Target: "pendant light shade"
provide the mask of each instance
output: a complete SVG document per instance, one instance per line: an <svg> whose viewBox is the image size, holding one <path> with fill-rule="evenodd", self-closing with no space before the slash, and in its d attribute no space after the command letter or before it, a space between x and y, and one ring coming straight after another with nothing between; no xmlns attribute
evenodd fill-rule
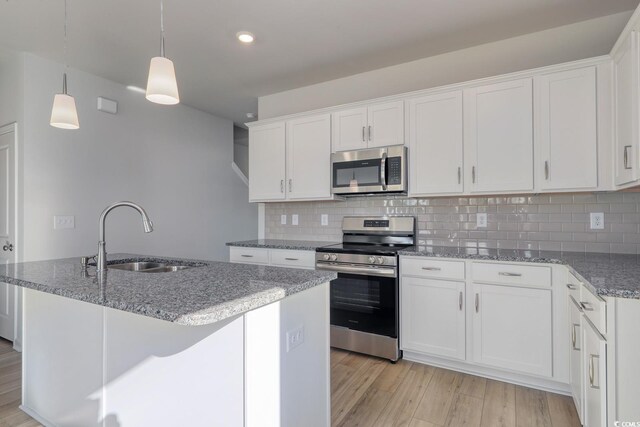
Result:
<svg viewBox="0 0 640 427"><path fill-rule="evenodd" d="M157 104L170 105L174 105L180 102L174 66L172 61L162 55L151 59L146 92L146 99Z"/></svg>

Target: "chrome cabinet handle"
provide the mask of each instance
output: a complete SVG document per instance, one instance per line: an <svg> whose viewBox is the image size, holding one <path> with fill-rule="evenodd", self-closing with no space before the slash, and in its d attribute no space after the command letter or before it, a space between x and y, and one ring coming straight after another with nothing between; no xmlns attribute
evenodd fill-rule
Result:
<svg viewBox="0 0 640 427"><path fill-rule="evenodd" d="M579 303L583 310L588 311L594 311L593 307L592 307L591 303L587 302L581 302Z"/></svg>
<svg viewBox="0 0 640 427"><path fill-rule="evenodd" d="M431 271L441 271L441 268L437 267L422 267L422 270Z"/></svg>
<svg viewBox="0 0 640 427"><path fill-rule="evenodd" d="M475 183L476 181L476 169L474 165L472 168L472 183Z"/></svg>
<svg viewBox="0 0 640 427"><path fill-rule="evenodd" d="M285 257L285 260L290 261L297 261L300 259L296 258L291 258L287 257L286 259Z"/></svg>
<svg viewBox="0 0 640 427"><path fill-rule="evenodd" d="M366 141L365 136L365 126L363 126L362 129L362 141L364 142Z"/></svg>
<svg viewBox="0 0 640 427"><path fill-rule="evenodd" d="M625 145L627 146L624 146L623 159L624 157L624 168L627 169L632 169L632 167L628 165L628 160L629 156L628 155L628 150L633 146L629 145Z"/></svg>
<svg viewBox="0 0 640 427"><path fill-rule="evenodd" d="M388 153L384 152L381 157L380 174L382 189L385 190L387 189L386 165L387 158L387 154Z"/></svg>
<svg viewBox="0 0 640 427"><path fill-rule="evenodd" d="M575 285L571 284L567 284L566 287L571 290L575 290L578 288Z"/></svg>
<svg viewBox="0 0 640 427"><path fill-rule="evenodd" d="M8 241L6 241L5 245L3 247L3 251L8 251L12 252L13 250L13 244Z"/></svg>
<svg viewBox="0 0 640 427"><path fill-rule="evenodd" d="M372 137L372 128L370 124L368 127L368 140L371 141Z"/></svg>
<svg viewBox="0 0 640 427"><path fill-rule="evenodd" d="M459 310L462 310L463 306L463 293L461 290L459 293Z"/></svg>
<svg viewBox="0 0 640 427"><path fill-rule="evenodd" d="M280 187L281 193L284 193L284 182L283 178L280 182Z"/></svg>
<svg viewBox="0 0 640 427"><path fill-rule="evenodd" d="M292 192L292 179L289 179L288 184L289 182L289 192Z"/></svg>
<svg viewBox="0 0 640 427"><path fill-rule="evenodd" d="M475 295L475 310L477 314L479 311L479 295L477 292Z"/></svg>
<svg viewBox="0 0 640 427"><path fill-rule="evenodd" d="M520 273L502 272L497 273L501 276L514 277L520 277L523 275Z"/></svg>
<svg viewBox="0 0 640 427"><path fill-rule="evenodd" d="M574 324L576 323L572 324L571 338L572 342L572 349L575 350L581 350L577 347L576 346L577 338L576 327L579 327L579 324Z"/></svg>
<svg viewBox="0 0 640 427"><path fill-rule="evenodd" d="M241 254L241 257L249 258L253 258L253 255L251 255Z"/></svg>
<svg viewBox="0 0 640 427"><path fill-rule="evenodd" d="M458 167L457 172L458 184L461 184L461 167Z"/></svg>
<svg viewBox="0 0 640 427"><path fill-rule="evenodd" d="M589 379L590 387L595 389L599 389L601 387L595 385L595 368L594 359L599 359L599 355L594 354L590 354L589 357Z"/></svg>
<svg viewBox="0 0 640 427"><path fill-rule="evenodd" d="M549 178L549 161L545 161L545 179L548 180Z"/></svg>

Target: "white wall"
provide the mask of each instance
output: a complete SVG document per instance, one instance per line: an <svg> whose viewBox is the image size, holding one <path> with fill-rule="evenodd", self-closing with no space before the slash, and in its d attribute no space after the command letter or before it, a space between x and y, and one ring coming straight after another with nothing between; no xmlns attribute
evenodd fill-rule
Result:
<svg viewBox="0 0 640 427"><path fill-rule="evenodd" d="M245 175L245 176L249 177L249 161L248 138L248 130L234 125L234 161L236 164Z"/></svg>
<svg viewBox="0 0 640 427"><path fill-rule="evenodd" d="M0 49L0 127L13 122L19 121L22 110L22 55Z"/></svg>
<svg viewBox="0 0 640 427"><path fill-rule="evenodd" d="M618 36L631 15L631 11L617 14L491 43L384 68L279 93L259 97L259 119L265 119L310 110L434 87L533 68L597 56L609 53Z"/></svg>
<svg viewBox="0 0 640 427"><path fill-rule="evenodd" d="M257 206L248 204L248 189L231 168L233 156L233 123L182 105L171 107L155 105L145 100L143 95L129 91L123 86L74 69L69 72L69 93L75 95L81 128L76 131L65 131L48 126L53 95L61 89L62 65L26 54L25 65L23 158L24 190L24 239L22 243L25 261L94 254L97 249L99 215L106 206L115 201L128 200L140 203L148 212L155 225L154 233L144 234L139 214L128 207L113 211L107 221L107 252L126 252L207 259L228 259L226 241L257 237ZM119 101L119 114L112 115L96 111L96 99L99 95ZM53 230L53 215L74 215L76 228L71 230Z"/></svg>

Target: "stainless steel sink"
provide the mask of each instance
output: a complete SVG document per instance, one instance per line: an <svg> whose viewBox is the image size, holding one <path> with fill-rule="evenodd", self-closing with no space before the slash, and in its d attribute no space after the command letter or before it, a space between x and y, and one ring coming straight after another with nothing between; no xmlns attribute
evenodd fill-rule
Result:
<svg viewBox="0 0 640 427"><path fill-rule="evenodd" d="M115 269L135 272L152 273L158 273L175 272L181 270L188 269L188 266L180 265L172 265L156 262L128 262L130 263L114 264L109 264L108 267L110 269Z"/></svg>

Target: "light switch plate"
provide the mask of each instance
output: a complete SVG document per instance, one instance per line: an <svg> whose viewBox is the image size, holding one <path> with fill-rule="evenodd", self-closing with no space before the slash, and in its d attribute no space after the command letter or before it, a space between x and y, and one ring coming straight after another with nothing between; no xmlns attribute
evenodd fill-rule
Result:
<svg viewBox="0 0 640 427"><path fill-rule="evenodd" d="M299 220L298 214L292 214L291 220L292 225L297 226L298 224L298 218Z"/></svg>
<svg viewBox="0 0 640 427"><path fill-rule="evenodd" d="M281 216L281 225L286 225L287 223L287 216L288 215L284 214L282 215Z"/></svg>
<svg viewBox="0 0 640 427"><path fill-rule="evenodd" d="M74 229L75 227L75 217L73 216L60 216L56 215L55 217L54 215L54 230L65 229Z"/></svg>
<svg viewBox="0 0 640 427"><path fill-rule="evenodd" d="M324 226L328 226L328 214L321 214L321 225Z"/></svg>
<svg viewBox="0 0 640 427"><path fill-rule="evenodd" d="M478 213L476 214L477 222L477 227L480 228L486 228L487 226L487 213Z"/></svg>

